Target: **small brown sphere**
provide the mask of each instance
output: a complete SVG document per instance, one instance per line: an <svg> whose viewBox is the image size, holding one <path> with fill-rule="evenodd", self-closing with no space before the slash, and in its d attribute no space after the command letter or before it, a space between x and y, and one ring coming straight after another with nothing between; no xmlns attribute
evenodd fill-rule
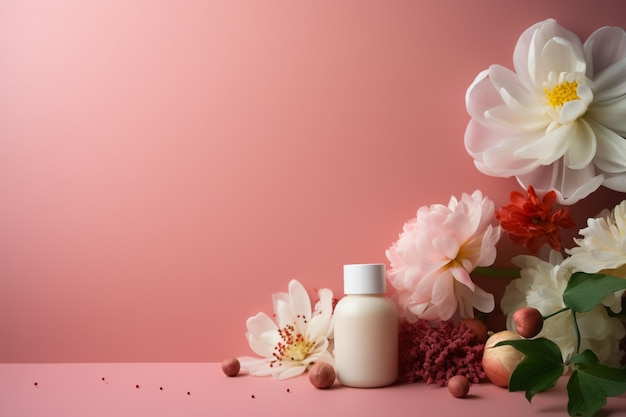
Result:
<svg viewBox="0 0 626 417"><path fill-rule="evenodd" d="M471 329L478 343L485 343L488 337L488 331L485 323L479 319L473 318L466 318L460 321Z"/></svg>
<svg viewBox="0 0 626 417"><path fill-rule="evenodd" d="M237 376L240 370L240 364L237 358L228 358L223 360L221 364L222 370L224 374L230 377L232 377Z"/></svg>
<svg viewBox="0 0 626 417"><path fill-rule="evenodd" d="M543 318L541 312L535 308L529 307L525 307L516 311L513 315L513 320L516 327L516 332L521 336L525 338L531 338L536 336L541 332L543 325Z"/></svg>
<svg viewBox="0 0 626 417"><path fill-rule="evenodd" d="M310 368L309 373L309 379L312 385L320 389L324 389L328 388L333 385L336 378L336 374L335 370L333 366L327 363L323 362L317 362Z"/></svg>
<svg viewBox="0 0 626 417"><path fill-rule="evenodd" d="M468 379L462 375L456 375L449 379L448 384L448 389L452 396L456 398L461 398L465 397L468 393L470 388L470 384Z"/></svg>

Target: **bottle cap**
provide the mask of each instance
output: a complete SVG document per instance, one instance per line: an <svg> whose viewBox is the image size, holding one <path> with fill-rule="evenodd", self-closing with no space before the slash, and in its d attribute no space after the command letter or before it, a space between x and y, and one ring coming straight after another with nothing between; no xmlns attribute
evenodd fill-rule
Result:
<svg viewBox="0 0 626 417"><path fill-rule="evenodd" d="M381 294L386 292L386 272L384 264L349 264L343 266L344 280L344 294Z"/></svg>

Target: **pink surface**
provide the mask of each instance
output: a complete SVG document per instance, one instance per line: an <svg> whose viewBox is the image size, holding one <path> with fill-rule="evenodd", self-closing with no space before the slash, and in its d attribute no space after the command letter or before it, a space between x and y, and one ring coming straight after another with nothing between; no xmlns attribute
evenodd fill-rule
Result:
<svg viewBox="0 0 626 417"><path fill-rule="evenodd" d="M0 364L0 412L3 417L60 416L68 417L91 416L141 417L178 416L192 417L197 416L335 416L352 415L378 417L382 415L426 415L430 417L471 416L505 416L510 417L547 416L567 416L565 378L553 390L536 395L530 405L522 393L513 393L489 383L472 385L469 396L460 400L452 397L445 388L422 383L398 385L376 389L359 389L343 387L337 383L328 390L320 390L311 386L306 375L283 381L245 375L230 378L225 376L217 363L153 363L131 364L108 363L102 364ZM626 416L626 397L609 398L601 414L605 417Z"/></svg>
<svg viewBox="0 0 626 417"><path fill-rule="evenodd" d="M271 307L270 293L285 290L290 279L297 278L308 288L330 287L340 296L342 264L386 261L384 253L420 205L448 202L450 196L480 188L501 206L516 182L479 174L463 147L463 132L469 119L464 108L464 92L479 71L494 63L510 65L516 38L530 25L551 16L583 38L602 25L626 26L623 0L482 1L216 1L116 0L95 2L78 0L5 0L0 3L0 330L0 362L132 362L213 361L250 352L244 337L246 318ZM580 226L600 209L613 206L623 196L603 190L572 212ZM501 249L504 256L513 250L504 239Z"/></svg>

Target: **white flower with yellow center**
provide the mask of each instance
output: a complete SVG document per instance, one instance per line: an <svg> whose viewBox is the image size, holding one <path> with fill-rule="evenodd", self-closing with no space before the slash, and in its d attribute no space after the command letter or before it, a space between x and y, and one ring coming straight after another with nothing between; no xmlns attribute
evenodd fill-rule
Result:
<svg viewBox="0 0 626 417"><path fill-rule="evenodd" d="M626 200L624 200L611 211L597 218L588 218L587 227L578 231L583 238L574 238L577 247L565 250L571 256L563 262L576 271L581 271L587 273L600 273L626 279ZM615 313L621 312L623 290L609 295L602 303L607 306Z"/></svg>
<svg viewBox="0 0 626 417"><path fill-rule="evenodd" d="M261 312L247 320L247 338L251 349L262 358L246 357L238 358L243 369L247 369L251 375L260 376L272 375L276 379L285 379L302 374L314 363L321 362L333 363L333 357L329 351L332 327L333 293L328 289L320 289L318 293L320 298L312 312L310 298L301 283L293 279L289 283L289 293L277 293L272 295L276 320Z"/></svg>
<svg viewBox="0 0 626 417"><path fill-rule="evenodd" d="M540 195L555 189L560 204L572 204L584 198L602 185L621 192L626 192L626 79L626 33L619 27L603 27L594 32L583 45L577 36L557 24L555 20L551 19L532 25L520 37L514 51L514 72L500 65L493 65L479 74L468 89L466 95L467 109L472 118L465 132L465 146L480 171L491 176L508 177L515 176L525 190L531 184Z"/></svg>
<svg viewBox="0 0 626 417"><path fill-rule="evenodd" d="M514 279L506 288L501 301L502 312L507 316L507 328L515 332L515 325L512 317L514 312L523 307L533 307L539 310L543 316L547 316L564 308L563 294L572 273L572 269L564 265L561 253L552 251L549 263L533 256L520 256L513 258L513 262L521 268L521 278ZM623 355L619 345L622 338L626 335L626 331L622 323L618 318L610 317L604 307L600 305L590 311L583 313L577 313L576 317L580 332L580 352L590 348L602 363L609 366L618 366ZM545 320L541 332L536 336L548 338L559 346L564 361L569 360L576 352L577 339L571 311L565 311Z"/></svg>

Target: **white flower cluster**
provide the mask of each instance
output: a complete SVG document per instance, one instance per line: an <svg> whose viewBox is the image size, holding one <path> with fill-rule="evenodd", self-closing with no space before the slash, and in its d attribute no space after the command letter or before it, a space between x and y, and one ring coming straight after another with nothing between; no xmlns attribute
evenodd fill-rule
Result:
<svg viewBox="0 0 626 417"><path fill-rule="evenodd" d="M515 329L512 316L515 311L523 307L533 307L539 310L544 317L564 308L563 293L573 272L600 273L624 278L622 273L626 268L626 200L611 212L599 218L589 219L587 228L580 230L582 238L574 240L579 245L566 251L569 255L565 260L559 252L552 252L548 262L532 256L518 256L512 261L521 268L521 278L513 280L507 287L501 302L501 308L508 317L507 326L511 331ZM626 329L620 320L609 315L605 306L609 307L615 314L621 311L622 291L618 291L605 299L603 304L588 312L576 314L581 338L580 350L590 349L597 355L600 362L610 366L618 366L624 352L620 350L620 342L626 335ZM570 359L576 352L577 338L573 324L572 312L568 311L552 317L544 322L544 327L537 337L545 337L553 341L560 347L564 360Z"/></svg>

